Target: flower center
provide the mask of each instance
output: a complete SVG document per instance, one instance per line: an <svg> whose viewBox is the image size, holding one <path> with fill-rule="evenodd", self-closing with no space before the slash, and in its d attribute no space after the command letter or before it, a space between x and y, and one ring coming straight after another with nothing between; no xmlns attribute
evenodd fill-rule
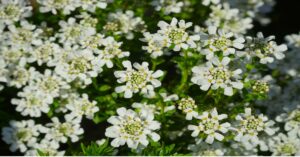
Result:
<svg viewBox="0 0 300 157"><path fill-rule="evenodd" d="M300 111L296 111L295 116L294 114L293 120L298 121L296 122L300 122Z"/></svg>
<svg viewBox="0 0 300 157"><path fill-rule="evenodd" d="M252 88L254 92L261 93L261 94L266 93L269 91L269 87L267 83L263 81L258 81L260 80L256 81Z"/></svg>
<svg viewBox="0 0 300 157"><path fill-rule="evenodd" d="M218 121L212 120L213 119L209 119L205 120L205 122L203 123L204 127L205 132L206 131L215 130L215 128L217 128L219 126Z"/></svg>
<svg viewBox="0 0 300 157"><path fill-rule="evenodd" d="M25 129L19 129L16 134L17 139L21 141L27 141L31 136L31 134L29 130Z"/></svg>
<svg viewBox="0 0 300 157"><path fill-rule="evenodd" d="M137 88L141 87L145 85L147 81L147 73L146 73L143 71L135 71L131 73L130 77L130 81L131 85L135 88Z"/></svg>
<svg viewBox="0 0 300 157"><path fill-rule="evenodd" d="M181 99L178 105L178 109L185 111L189 109L190 110L192 110L198 107L195 105L195 101L191 98L184 98L182 99Z"/></svg>
<svg viewBox="0 0 300 157"><path fill-rule="evenodd" d="M20 13L20 8L12 4L7 5L1 12L0 10L0 18L6 18L6 19L18 17L19 16L21 12Z"/></svg>
<svg viewBox="0 0 300 157"><path fill-rule="evenodd" d="M213 80L215 80L223 82L229 79L230 78L230 74L227 69L226 69L223 67L216 67L211 69L210 68L210 72L213 78Z"/></svg>
<svg viewBox="0 0 300 157"><path fill-rule="evenodd" d="M229 43L230 45L230 40L228 40L228 39L224 37L221 37L217 39L212 43L213 46L221 50L228 47Z"/></svg>
<svg viewBox="0 0 300 157"><path fill-rule="evenodd" d="M172 42L181 41L182 41L185 34L186 32L182 29L175 28L171 29L171 30L168 34L168 36L171 40Z"/></svg>
<svg viewBox="0 0 300 157"><path fill-rule="evenodd" d="M130 120L124 124L122 129L123 131L124 132L129 135L136 136L141 135L143 132L143 126L140 120Z"/></svg>
<svg viewBox="0 0 300 157"><path fill-rule="evenodd" d="M261 131L263 128L263 124L264 124L262 120L259 118L252 116L248 117L244 122L244 124L243 124L247 131L251 132L254 131Z"/></svg>
<svg viewBox="0 0 300 157"><path fill-rule="evenodd" d="M57 80L53 79L55 78L49 77L48 78L44 80L41 84L41 88L45 91L49 91L50 92L55 90L59 88L58 85L59 87Z"/></svg>
<svg viewBox="0 0 300 157"><path fill-rule="evenodd" d="M65 123L61 124L58 128L58 131L64 135L68 135L68 133L72 132L73 128L72 127L69 123Z"/></svg>
<svg viewBox="0 0 300 157"><path fill-rule="evenodd" d="M72 61L70 65L70 69L69 73L71 74L75 74L84 73L89 69L91 68L91 64L88 62L89 61L83 58L79 58L72 60Z"/></svg>
<svg viewBox="0 0 300 157"><path fill-rule="evenodd" d="M279 151L283 153L283 154L290 155L291 155L296 153L296 150L294 145L290 143L285 143L287 144L284 144L280 146L279 147Z"/></svg>

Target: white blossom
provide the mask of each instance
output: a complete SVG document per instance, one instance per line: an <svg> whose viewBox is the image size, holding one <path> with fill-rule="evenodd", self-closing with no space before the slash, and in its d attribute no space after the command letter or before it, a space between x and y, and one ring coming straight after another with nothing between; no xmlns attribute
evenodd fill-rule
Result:
<svg viewBox="0 0 300 157"><path fill-rule="evenodd" d="M60 11L62 11L62 13L67 15L71 13L71 11L74 11L78 5L78 0L37 0L37 2L41 5L39 9L40 9L40 12L44 13L49 12L53 12L51 13L56 14Z"/></svg>
<svg viewBox="0 0 300 157"><path fill-rule="evenodd" d="M179 100L178 105L178 109L182 111L182 112L186 114L186 120L192 120L193 116L194 118L198 116L198 112L195 111L195 110L197 107L197 105L196 105L194 100L190 97L186 98L183 98Z"/></svg>
<svg viewBox="0 0 300 157"><path fill-rule="evenodd" d="M142 110L138 113L130 109L127 109L123 107L118 109L117 110L118 116L113 116L108 119L108 122L114 126L107 127L105 134L107 137L114 138L110 144L114 147L118 147L127 144L129 148L137 149L138 145L140 144L146 147L149 143L148 139L149 137L154 141L158 141L161 137L156 133L153 131L160 129L160 123L154 120L154 115L151 113L144 110Z"/></svg>
<svg viewBox="0 0 300 157"><path fill-rule="evenodd" d="M213 108L212 110L208 112L206 111L202 113L202 115L197 116L197 120L198 119L201 121L197 124L199 125L188 125L188 130L192 130L192 137L196 137L200 134L198 133L204 133L206 136L205 142L209 144L212 144L214 141L214 139L218 139L216 140L221 141L225 138L224 137L221 133L227 133L230 126L230 123L226 122L224 123L220 123L220 121L227 118L227 115L225 114L218 115L216 108Z"/></svg>
<svg viewBox="0 0 300 157"><path fill-rule="evenodd" d="M126 71L115 71L114 75L118 78L118 83L126 83L125 85L119 86L115 88L116 93L120 93L124 92L124 97L126 98L130 98L134 95L132 94L135 93L141 92L141 93L151 97L155 95L154 88L159 87L161 86L161 82L157 79L163 75L163 72L160 70L155 71L155 72L148 69L148 65L150 65L146 62L141 63L143 64L135 63L133 64L133 68L130 61L123 61L122 63L123 65L126 69Z"/></svg>
<svg viewBox="0 0 300 157"><path fill-rule="evenodd" d="M293 134L300 137L300 109L298 108L286 113L280 114L280 115L276 117L276 121L280 122L284 122L284 130L288 132L288 134Z"/></svg>
<svg viewBox="0 0 300 157"><path fill-rule="evenodd" d="M153 0L151 3L151 5L155 6L155 9L158 11L162 10L164 13L165 14L167 15L171 13L180 13L184 4L183 2L175 0Z"/></svg>
<svg viewBox="0 0 300 157"><path fill-rule="evenodd" d="M241 13L239 9L237 8L230 8L229 4L228 3L225 3L215 6L213 5L210 7L212 11L209 16L209 17L205 22L206 26L214 26L219 28L227 32L231 32L236 35L243 34L244 34L250 29L253 27L252 20L253 19L249 17L245 17L245 15Z"/></svg>
<svg viewBox="0 0 300 157"><path fill-rule="evenodd" d="M220 3L220 0L203 0L202 3L203 5L207 6L211 4L214 4L215 5Z"/></svg>
<svg viewBox="0 0 300 157"><path fill-rule="evenodd" d="M245 108L245 113L238 114L236 117L237 123L237 127L236 125L234 130L238 131L234 139L237 141L242 142L246 149L251 149L255 147L260 144L260 142L259 135L264 132L268 135L273 135L276 131L276 129L271 127L275 124L273 120L268 120L268 118L262 114L255 116L251 114L251 108Z"/></svg>
<svg viewBox="0 0 300 157"><path fill-rule="evenodd" d="M134 12L130 10L126 10L124 14L122 11L118 11L115 13L110 13L108 16L108 21L104 28L107 31L111 31L115 34L125 34L127 39L132 40L134 37L133 31L142 31L144 23L144 21L139 17L134 17Z"/></svg>
<svg viewBox="0 0 300 157"><path fill-rule="evenodd" d="M3 23L7 25L12 25L16 22L20 21L27 17L31 16L31 12L32 8L29 4L28 1L20 0L1 0L0 3L0 26L2 22Z"/></svg>
<svg viewBox="0 0 300 157"><path fill-rule="evenodd" d="M127 57L131 54L130 53L126 51L122 51L120 48L122 44L122 42L119 42L115 41L113 37L108 37L104 39L103 38L103 43L101 44L105 47L104 48L102 51L101 49L95 52L100 55L98 56L99 60L99 62L98 59L96 64L99 63L99 67L100 65L101 67L105 65L109 68L112 68L113 66L113 61L111 61L115 58L122 58Z"/></svg>
<svg viewBox="0 0 300 157"><path fill-rule="evenodd" d="M96 8L98 8L105 9L107 5L107 0L78 0L80 1L79 4L83 9L91 12L95 12Z"/></svg>
<svg viewBox="0 0 300 157"><path fill-rule="evenodd" d="M193 76L191 80L194 84L198 84L199 85L201 90L206 91L210 88L213 90L220 88L224 89L224 95L231 96L233 95L233 88L240 89L244 88L243 87L243 83L239 80L241 76L239 76L242 72L241 68L233 71L231 71L228 66L230 60L228 57L224 57L221 62L220 62L218 58L214 58L210 61L207 62L206 65L198 66L192 68Z"/></svg>
<svg viewBox="0 0 300 157"><path fill-rule="evenodd" d="M80 125L81 119L81 117L75 118L71 118L67 116L65 116L65 122L61 122L57 117L55 117L51 119L53 121L50 123L46 124L47 129L43 130L46 135L45 134L45 139L49 140L51 143L51 145L54 145L60 142L62 143L66 143L70 137L72 143L79 141L79 136L83 134L84 132Z"/></svg>
<svg viewBox="0 0 300 157"><path fill-rule="evenodd" d="M206 59L210 60L210 59L214 58L215 54L215 52L220 51L221 51L224 56L227 56L231 54L235 54L237 48L238 50L244 48L244 44L243 44L245 40L241 37L237 38L234 38L234 34L230 32L224 32L223 30L219 29L216 28L218 27L211 26L209 27L208 28L208 33L207 35L203 35L203 43L202 48L203 46L201 53L205 55L206 55Z"/></svg>
<svg viewBox="0 0 300 157"><path fill-rule="evenodd" d="M65 153L65 151L59 151L58 148L59 150L59 145L54 144L49 141L45 139L44 139L38 143L36 143L33 145L33 149L29 150L25 153L25 156L38 156L40 155L37 150L38 150L44 154L44 155L51 156L63 156Z"/></svg>
<svg viewBox="0 0 300 157"><path fill-rule="evenodd" d="M13 105L17 105L16 110L21 113L21 115L25 116L29 115L31 117L41 117L41 114L44 113L48 113L50 109L50 105L53 101L53 99L48 97L43 93L41 92L37 92L29 86L27 86L22 90L24 91L19 92L18 95L21 98L14 98L10 101Z"/></svg>
<svg viewBox="0 0 300 157"><path fill-rule="evenodd" d="M295 136L287 135L280 133L279 134L271 138L268 143L269 146L273 156L292 156L294 155L299 156L300 154L300 141L299 137Z"/></svg>
<svg viewBox="0 0 300 157"><path fill-rule="evenodd" d="M82 97L76 99L72 102L67 104L66 107L66 108L70 110L71 113L66 115L72 117L78 117L85 116L89 119L93 119L95 113L99 111L99 108L97 106L97 102L95 101L90 101L87 94L82 94Z"/></svg>
<svg viewBox="0 0 300 157"><path fill-rule="evenodd" d="M143 42L147 42L148 45L146 46L142 46L142 49L148 51L146 52L150 53L152 58L156 58L163 55L164 51L163 49L166 47L168 47L168 39L167 37L160 34L150 34L149 32L145 32L144 35L145 38L141 39Z"/></svg>
<svg viewBox="0 0 300 157"><path fill-rule="evenodd" d="M160 30L158 30L158 33L168 38L168 47L170 47L173 43L174 45L173 51L179 51L182 49L186 50L187 49L190 47L191 48L196 48L196 44L195 41L199 41L200 40L200 36L198 35L189 35L189 34L186 29L192 26L192 24L191 22L187 22L187 23L183 20L178 21L176 18L173 18L170 24L166 23L167 22L161 21L157 24L160 28Z"/></svg>
<svg viewBox="0 0 300 157"><path fill-rule="evenodd" d="M24 152L28 150L28 148L33 146L33 145L37 143L37 137L38 137L40 133L39 130L39 126L35 124L33 120L28 120L16 121L12 120L11 122L10 120L10 126L8 127L3 127L2 130L2 138L5 143L10 144L10 150L13 152L20 150L20 152Z"/></svg>
<svg viewBox="0 0 300 157"><path fill-rule="evenodd" d="M272 36L265 38L261 32L259 32L258 34L257 32L257 37L251 38L253 37L247 37L247 42L245 48L245 53L251 57L257 57L260 59L260 63L263 64L271 63L274 61L274 57L279 60L283 59L285 56L283 52L287 50L287 46L283 44L281 45L277 45L275 41L272 41L276 38L273 36Z"/></svg>
<svg viewBox="0 0 300 157"><path fill-rule="evenodd" d="M59 24L61 28L59 31L61 33L56 34L59 39L59 42L65 45L70 45L79 43L79 41L83 38L87 38L87 37L95 34L96 32L95 28L93 27L87 27L78 23L77 23L75 18L70 18L66 21L60 21Z"/></svg>

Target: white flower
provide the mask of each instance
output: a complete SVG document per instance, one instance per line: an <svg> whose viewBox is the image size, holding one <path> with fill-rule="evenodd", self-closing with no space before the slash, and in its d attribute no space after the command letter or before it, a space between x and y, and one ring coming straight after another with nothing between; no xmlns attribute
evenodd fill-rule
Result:
<svg viewBox="0 0 300 157"><path fill-rule="evenodd" d="M100 8L102 9L106 8L107 4L107 0L78 0L80 1L79 4L83 9L91 12L95 12L96 8Z"/></svg>
<svg viewBox="0 0 300 157"><path fill-rule="evenodd" d="M195 41L199 41L200 40L200 36L198 35L189 35L186 29L192 26L192 23L190 22L187 23L183 20L178 21L176 18L173 18L170 24L166 23L167 22L161 21L157 24L160 28L161 29L157 32L160 34L167 37L168 39L168 47L174 44L174 46L173 50L176 51L180 51L181 49L196 48L197 45L196 45Z"/></svg>
<svg viewBox="0 0 300 157"><path fill-rule="evenodd" d="M31 56L27 58L27 61L31 63L34 62L38 62L36 63L40 66L45 63L47 63L53 59L53 55L56 53L59 53L61 50L61 48L56 44L49 41L45 41L47 42L41 43L41 45L37 45L34 49L35 50L30 51L30 54Z"/></svg>
<svg viewBox="0 0 300 157"><path fill-rule="evenodd" d="M20 0L1 0L0 3L0 26L2 22L3 23L7 25L11 25L15 23L13 22L17 22L22 20L26 17L27 17L31 16L31 12L32 8L29 3L28 1Z"/></svg>
<svg viewBox="0 0 300 157"><path fill-rule="evenodd" d="M152 114L158 114L160 113L159 110L158 106L152 104L142 103L136 103L136 102L132 104L132 106L133 108L143 110L151 113Z"/></svg>
<svg viewBox="0 0 300 157"><path fill-rule="evenodd" d="M207 62L205 66L197 66L192 68L193 76L191 80L194 83L199 85L201 90L206 91L210 88L213 90L215 90L219 88L223 88L224 90L224 94L228 96L232 96L233 94L233 88L240 89L244 88L243 87L243 83L239 80L240 76L238 76L242 73L241 69L238 69L234 71L230 71L228 65L230 61L229 57L224 57L221 62L220 62L218 58L213 58L212 60Z"/></svg>
<svg viewBox="0 0 300 157"><path fill-rule="evenodd" d="M182 98L178 103L178 109L185 113L186 115L186 120L192 120L193 117L197 117L198 116L198 112L195 111L195 110L197 107L197 105L196 105L194 100L190 97L186 98Z"/></svg>
<svg viewBox="0 0 300 157"><path fill-rule="evenodd" d="M286 42L287 40L287 45L292 48L297 49L299 49L300 47L300 31L298 34L294 34L288 35L285 37Z"/></svg>
<svg viewBox="0 0 300 157"><path fill-rule="evenodd" d="M104 35L97 33L97 34L89 36L84 37L86 38L81 38L79 42L79 43L83 49L88 49L96 53L97 53L97 50L98 52L100 45L101 47L104 41Z"/></svg>
<svg viewBox="0 0 300 157"><path fill-rule="evenodd" d="M70 138L73 143L78 141L79 140L79 136L83 134L84 132L80 125L81 119L81 117L75 118L71 118L67 116L65 116L65 122L60 122L58 118L56 117L52 118L52 123L45 124L48 128L43 131L46 133L45 138L46 139L50 141L53 145L57 144L58 142L65 143L69 140L67 139Z"/></svg>
<svg viewBox="0 0 300 157"><path fill-rule="evenodd" d="M66 151L58 151L59 147L59 145L51 143L51 142L45 139L44 139L39 142L40 143L35 143L33 146L34 149L32 149L26 152L25 156L38 156L40 155L37 150L41 151L44 155L51 156L64 156L65 152Z"/></svg>
<svg viewBox="0 0 300 157"><path fill-rule="evenodd" d="M8 27L9 31L10 32L6 32L7 34L8 39L7 44L15 46L22 48L24 48L24 50L30 50L31 43L32 44L41 44L42 42L40 38L42 31L41 29L37 29L36 26L31 24L26 21L21 21L20 23L21 27L16 27L15 25L11 25Z"/></svg>
<svg viewBox="0 0 300 157"><path fill-rule="evenodd" d="M76 19L71 17L66 21L60 21L59 24L61 28L59 31L59 32L61 32L56 34L59 39L59 42L65 45L70 45L75 44L80 42L80 40L86 38L95 34L96 32L95 28L93 27L87 27L83 25L76 23Z"/></svg>
<svg viewBox="0 0 300 157"><path fill-rule="evenodd" d="M202 140L196 140L196 144L190 145L188 145L188 150L191 150L193 156L224 156L224 154L226 151L227 150L223 148L225 147L220 143L215 142L212 144L210 144L202 143Z"/></svg>
<svg viewBox="0 0 300 157"><path fill-rule="evenodd" d="M15 87L20 88L27 84L28 82L32 80L39 75L39 72L36 71L34 67L30 67L29 69L24 68L24 66L17 66L9 70L12 71L8 85L10 86L14 86Z"/></svg>
<svg viewBox="0 0 300 157"><path fill-rule="evenodd" d="M190 125L188 126L188 130L192 130L193 131L192 136L195 137L196 137L202 132L207 135L206 138L205 142L211 144L214 142L214 139L218 139L216 140L221 141L225 138L224 137L221 133L226 133L228 130L230 126L230 122L229 124L228 122L220 124L220 121L228 117L226 116L228 115L224 114L218 115L216 108L215 108L208 112L203 112L202 115L201 115L196 118L201 120L200 121L198 125Z"/></svg>
<svg viewBox="0 0 300 157"><path fill-rule="evenodd" d="M149 64L146 62L141 63L143 64L134 63L132 68L132 66L130 61L123 61L122 63L123 65L126 69L126 71L115 71L114 75L118 78L118 83L126 83L126 84L115 88L116 93L120 93L124 92L124 97L127 98L131 98L134 92L135 93L141 92L141 93L151 97L155 95L154 90L154 88L161 86L161 82L157 79L163 75L163 73L161 70L157 70L156 72L149 70L148 67ZM135 69L133 69L134 66Z"/></svg>
<svg viewBox="0 0 300 157"><path fill-rule="evenodd" d="M252 21L252 18L248 17L245 17L245 15L241 13L239 9L235 8L231 9L228 3L223 3L222 5L212 6L210 7L212 11L211 12L205 23L206 26L214 26L222 29L223 31L235 33L233 34L237 35L247 33L245 32L253 27Z"/></svg>
<svg viewBox="0 0 300 157"><path fill-rule="evenodd" d="M203 5L207 6L211 4L214 4L215 5L220 3L220 0L203 0L202 3Z"/></svg>
<svg viewBox="0 0 300 157"><path fill-rule="evenodd" d="M48 12L52 12L53 14L57 14L58 11L62 11L63 14L67 14L66 15L71 13L71 11L74 11L78 5L78 0L37 0L37 2L41 5L39 9L40 9L40 12L44 13Z"/></svg>
<svg viewBox="0 0 300 157"><path fill-rule="evenodd" d="M87 85L92 82L91 77L96 77L102 70L102 68L94 64L96 58L92 52L86 49L84 50L72 50L74 51L66 55L65 60L60 63L60 64L56 66L55 71L69 82L76 80L74 79L80 79L78 80L85 82L83 83Z"/></svg>
<svg viewBox="0 0 300 157"><path fill-rule="evenodd" d="M236 116L237 124L237 125L234 130L236 130L237 134L234 139L237 141L242 142L246 149L251 149L255 147L259 144L260 144L260 139L258 138L259 134L264 132L268 135L273 135L276 131L276 129L272 128L271 127L275 124L274 121L268 120L268 118L262 114L258 116L251 115L251 108L245 108L245 113L240 114Z"/></svg>
<svg viewBox="0 0 300 157"><path fill-rule="evenodd" d="M122 11L118 11L115 13L110 13L108 16L108 21L104 28L107 31L111 31L115 34L117 35L120 34L125 34L127 39L131 40L132 38L133 40L134 36L133 32L136 31L143 31L140 29L143 29L144 25L144 21L139 17L134 17L134 12L130 10L127 10L124 14Z"/></svg>
<svg viewBox="0 0 300 157"><path fill-rule="evenodd" d="M299 137L295 136L287 135L280 133L279 134L273 137L269 140L268 144L272 153L272 156L294 156L292 155L299 156L300 154L300 141Z"/></svg>
<svg viewBox="0 0 300 157"><path fill-rule="evenodd" d="M148 146L149 140L148 142L149 135L153 141L158 141L161 137L156 133L152 131L156 130L160 128L160 123L156 121L154 121L154 115L149 112L142 110L138 113L137 113L130 109L127 110L127 109L123 107L118 109L117 110L118 116L113 116L108 119L108 122L112 124L113 126L108 127L106 130L105 134L107 137L114 138L111 144L114 147L118 147L127 144L129 148L137 149L138 145L140 144L144 146Z"/></svg>
<svg viewBox="0 0 300 157"><path fill-rule="evenodd" d="M34 88L35 88L37 92L40 92L44 94L49 98L47 99L51 99L58 97L60 93L61 90L70 88L69 84L66 82L59 76L53 71L49 70L51 69L46 69L43 75L39 75L33 79L35 80L29 85Z"/></svg>
<svg viewBox="0 0 300 157"><path fill-rule="evenodd" d="M10 126L8 127L3 127L2 130L2 138L4 142L11 145L10 148L11 151L14 152L18 150L19 148L20 152L24 152L28 150L28 148L33 146L33 145L37 143L37 138L39 135L39 126L35 124L33 120L24 120L22 121L10 121Z"/></svg>
<svg viewBox="0 0 300 157"><path fill-rule="evenodd" d="M145 32L144 35L145 38L141 39L143 42L147 42L148 45L146 46L142 46L142 49L148 51L146 52L150 53L152 58L156 58L163 55L163 48L168 47L168 39L167 37L160 34L150 34L149 32Z"/></svg>
<svg viewBox="0 0 300 157"><path fill-rule="evenodd" d="M283 59L286 56L282 53L287 50L287 46L283 44L281 45L277 45L275 41L273 41L275 37L273 36L272 36L265 38L261 32L259 32L255 38L249 37L247 37L247 42L245 48L245 52L251 57L257 57L260 59L260 63L263 64L271 63L274 61L274 57L279 60Z"/></svg>
<svg viewBox="0 0 300 157"><path fill-rule="evenodd" d="M167 93L160 93L161 97L162 97L164 102L175 101L179 99L178 95L176 94L167 95Z"/></svg>
<svg viewBox="0 0 300 157"><path fill-rule="evenodd" d="M288 113L284 113L276 117L276 121L280 122L284 122L284 130L288 132L288 134L295 134L297 137L297 134L300 138L300 109L298 108L293 110Z"/></svg>
<svg viewBox="0 0 300 157"><path fill-rule="evenodd" d="M88 96L87 94L82 94L82 97L79 98L70 103L67 104L66 107L68 109L72 112L71 113L66 115L66 116L70 116L72 118L76 117L80 117L84 115L89 119L93 119L95 113L99 111L99 109L96 101L89 101Z"/></svg>
<svg viewBox="0 0 300 157"><path fill-rule="evenodd" d="M104 48L105 49L96 51L97 54L99 54L98 59L99 57L99 62L97 59L97 62L101 67L105 65L109 68L112 68L113 66L113 62L111 61L115 58L122 58L126 57L130 55L130 53L126 51L126 52L121 50L120 48L122 44L122 42L116 42L113 37L108 37L104 39L103 38L102 46L103 44Z"/></svg>
<svg viewBox="0 0 300 157"><path fill-rule="evenodd" d="M28 56L28 52L23 49L23 48L7 46L2 46L0 49L0 53L7 65L12 66L16 66L14 65L20 64L18 65L25 63L27 59L26 58L27 54Z"/></svg>
<svg viewBox="0 0 300 157"><path fill-rule="evenodd" d="M167 15L171 13L180 13L184 4L183 2L177 2L177 0L153 0L151 4L156 7L154 8L158 11L162 10L164 13L165 14Z"/></svg>
<svg viewBox="0 0 300 157"><path fill-rule="evenodd" d="M234 34L230 32L231 33L224 32L224 31L213 26L209 26L211 27L208 27L208 35L203 35L203 46L202 44L203 50L200 52L205 55L206 55L206 59L210 60L211 59L215 56L215 52L220 51L221 51L224 56L227 56L235 53L236 49L242 49L244 46L244 44L243 44L245 40L241 37L236 39L231 39L234 38Z"/></svg>
<svg viewBox="0 0 300 157"><path fill-rule="evenodd" d="M16 110L21 113L21 115L25 116L29 115L31 117L40 117L41 115L41 113L48 113L50 109L50 105L53 101L53 99L46 96L44 93L35 91L30 86L26 86L23 90L24 91L19 92L18 95L20 98L17 99L17 98L12 99L11 102L13 105L17 105Z"/></svg>

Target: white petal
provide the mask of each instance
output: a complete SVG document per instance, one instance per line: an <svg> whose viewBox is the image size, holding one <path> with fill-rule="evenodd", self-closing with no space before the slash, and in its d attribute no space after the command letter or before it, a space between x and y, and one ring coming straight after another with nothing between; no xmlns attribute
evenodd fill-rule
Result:
<svg viewBox="0 0 300 157"><path fill-rule="evenodd" d="M214 139L215 138L211 135L208 135L208 136L205 141L206 143L211 144L213 143Z"/></svg>
<svg viewBox="0 0 300 157"><path fill-rule="evenodd" d="M233 95L233 91L232 87L225 87L224 92L224 94L228 96L232 96Z"/></svg>

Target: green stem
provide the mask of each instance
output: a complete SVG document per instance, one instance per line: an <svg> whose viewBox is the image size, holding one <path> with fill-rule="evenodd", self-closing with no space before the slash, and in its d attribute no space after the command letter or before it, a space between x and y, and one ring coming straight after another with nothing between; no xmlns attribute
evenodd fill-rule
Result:
<svg viewBox="0 0 300 157"><path fill-rule="evenodd" d="M177 88L177 92L182 92L182 91L186 86L186 85L188 78L188 73L189 75L188 70L188 63L187 65L188 59L188 51L184 51L184 65L181 69L182 73L182 75L179 87Z"/></svg>

